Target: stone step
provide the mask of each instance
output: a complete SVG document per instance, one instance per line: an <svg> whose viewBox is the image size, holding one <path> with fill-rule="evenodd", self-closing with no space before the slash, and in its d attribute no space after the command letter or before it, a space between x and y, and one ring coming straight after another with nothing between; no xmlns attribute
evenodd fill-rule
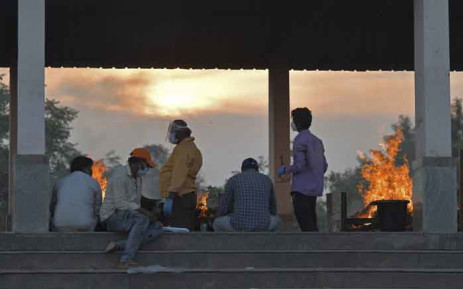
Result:
<svg viewBox="0 0 463 289"><path fill-rule="evenodd" d="M261 268L252 270L232 269L192 269L177 273L166 272L153 274L129 274L121 270L0 270L0 288L69 289L95 288L102 289L106 288L117 289L145 289L152 288L187 289L218 288L222 289L235 288L388 288L420 288L435 289L440 288L453 289L462 288L463 280L463 269L443 269L439 270L415 269L336 268L331 269L323 268Z"/></svg>
<svg viewBox="0 0 463 289"><path fill-rule="evenodd" d="M267 251L263 250L255 251L182 251L140 251L136 259L142 266L158 265L181 268L205 268L209 269L252 268L335 268L339 267L350 268L362 267L367 268L380 268L463 269L463 251L399 251L395 250L375 251L349 251L345 250L303 251L289 251L281 250ZM119 257L118 253L106 254L101 252L87 251L78 252L74 251L31 252L27 251L18 251L14 252L0 252L0 269L108 269L115 268Z"/></svg>
<svg viewBox="0 0 463 289"><path fill-rule="evenodd" d="M165 234L145 248L152 250L288 250L429 250L463 250L463 233L449 234L426 234L409 232L397 233L385 233L362 232L358 233L198 233L176 234L171 233ZM28 234L0 233L0 251L102 251L111 240L116 240L125 236L112 233L62 233Z"/></svg>

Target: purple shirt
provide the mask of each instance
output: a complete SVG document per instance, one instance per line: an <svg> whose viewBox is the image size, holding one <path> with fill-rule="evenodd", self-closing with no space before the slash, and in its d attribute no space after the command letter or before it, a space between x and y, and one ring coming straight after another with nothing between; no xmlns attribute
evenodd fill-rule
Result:
<svg viewBox="0 0 463 289"><path fill-rule="evenodd" d="M324 174L326 171L328 166L324 154L324 147L322 141L314 135L308 130L304 130L297 135L293 144L293 158L294 164L290 166L286 167L286 173L292 174L292 191L300 193L309 196L322 196L324 187Z"/></svg>

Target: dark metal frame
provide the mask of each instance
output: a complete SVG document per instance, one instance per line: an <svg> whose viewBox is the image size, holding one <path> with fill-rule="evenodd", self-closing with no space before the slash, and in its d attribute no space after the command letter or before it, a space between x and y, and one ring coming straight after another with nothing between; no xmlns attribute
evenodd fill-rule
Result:
<svg viewBox="0 0 463 289"><path fill-rule="evenodd" d="M372 224L373 229L376 225L377 221L375 218L348 218L347 215L347 193L345 192L341 192L341 231L354 231L359 230L354 226L363 226L367 224Z"/></svg>

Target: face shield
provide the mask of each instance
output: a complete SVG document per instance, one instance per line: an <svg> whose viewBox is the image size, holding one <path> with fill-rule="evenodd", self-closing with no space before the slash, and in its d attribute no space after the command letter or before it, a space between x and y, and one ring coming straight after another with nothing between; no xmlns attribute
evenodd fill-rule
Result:
<svg viewBox="0 0 463 289"><path fill-rule="evenodd" d="M177 144L178 142L178 140L176 136L177 132L178 131L182 129L188 128L188 126L180 125L176 123L174 121L170 123L167 131L166 140L173 144Z"/></svg>

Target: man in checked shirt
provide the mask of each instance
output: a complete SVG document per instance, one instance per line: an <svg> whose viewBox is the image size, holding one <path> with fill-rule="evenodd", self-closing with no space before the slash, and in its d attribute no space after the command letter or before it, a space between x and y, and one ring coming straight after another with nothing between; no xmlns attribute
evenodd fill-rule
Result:
<svg viewBox="0 0 463 289"><path fill-rule="evenodd" d="M225 193L220 197L219 216L214 223L214 231L219 232L224 232L243 231L247 232L268 231L280 231L282 226L282 221L277 215L277 209L275 195L273 184L269 177L263 174L259 173L259 166L255 159L249 158L243 161L241 169L241 173L230 178L225 186Z"/></svg>

